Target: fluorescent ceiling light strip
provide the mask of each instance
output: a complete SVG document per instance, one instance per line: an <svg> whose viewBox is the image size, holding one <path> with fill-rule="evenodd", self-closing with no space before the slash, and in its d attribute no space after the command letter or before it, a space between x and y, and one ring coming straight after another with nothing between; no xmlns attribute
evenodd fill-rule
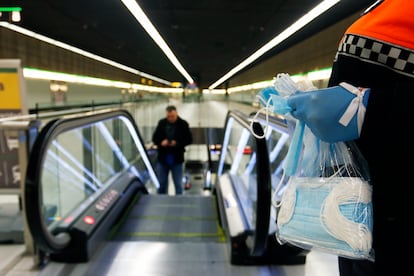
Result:
<svg viewBox="0 0 414 276"><path fill-rule="evenodd" d="M22 11L22 8L20 7L0 7L0 12L11 12L15 11L20 12Z"/></svg>
<svg viewBox="0 0 414 276"><path fill-rule="evenodd" d="M130 88L131 84L126 82L112 81L104 79L90 77L61 73L41 70L29 68L23 68L23 74L25 78L41 79L46 80L51 80L62 81L70 83L75 83L101 86L123 88Z"/></svg>
<svg viewBox="0 0 414 276"><path fill-rule="evenodd" d="M330 78L332 70L331 66L330 68L326 68L318 70L310 71L306 73L293 75L291 77L294 82L299 82L305 79L312 81L328 80Z"/></svg>
<svg viewBox="0 0 414 276"><path fill-rule="evenodd" d="M146 86L147 85L102 79L84 76L74 75L63 73L47 71L31 68L23 68L23 74L25 78L62 81L70 83L75 83L119 88L126 89L142 90L143 91L163 93L183 93L184 89L183 88ZM312 81L329 79L332 69L331 67L319 70L313 71L303 74L291 75L292 79L296 82L304 78L307 78ZM267 80L245 85L232 87L228 88L227 91L228 94L239 92L262 89L269 86L273 85L274 79L272 80ZM226 89L203 89L203 94L226 94Z"/></svg>
<svg viewBox="0 0 414 276"><path fill-rule="evenodd" d="M253 90L262 89L269 86L273 85L274 80L266 80L268 81L263 81L245 85L229 88L228 91L229 94L239 92L250 90Z"/></svg>
<svg viewBox="0 0 414 276"><path fill-rule="evenodd" d="M223 94L223 96L226 92L226 90L224 89L213 89L211 90L207 89L203 89L202 92L204 94Z"/></svg>
<svg viewBox="0 0 414 276"><path fill-rule="evenodd" d="M330 67L331 68L326 68L319 70L312 71L302 74L292 75L291 77L294 82L296 82L300 81L304 79L308 79L311 81L329 80L331 74L332 68ZM257 90L274 85L274 79L270 80L267 80L254 83L250 84L232 87L231 87L227 89L227 93L230 94L238 92L242 92L246 91ZM204 89L207 91L219 91L218 89L214 89L212 90ZM202 91L205 93L208 93L206 92Z"/></svg>
<svg viewBox="0 0 414 276"><path fill-rule="evenodd" d="M63 73L47 71L31 68L23 68L23 74L25 78L48 80L64 81L64 82L81 84L102 86L109 87L114 87L124 89L130 89L130 88L143 91L165 93L182 93L184 88L162 87L158 87L132 83L117 81L84 76L74 75Z"/></svg>
<svg viewBox="0 0 414 276"><path fill-rule="evenodd" d="M99 56L80 49L47 37L36 33L13 24L7 23L9 22L0 21L0 26L4 27L22 34L56 46L73 52L84 56L112 66L132 73L138 75L151 79L160 83L167 84L165 85L171 86L171 82L151 75L146 73L144 73L132 68Z"/></svg>
<svg viewBox="0 0 414 276"><path fill-rule="evenodd" d="M183 93L184 89L182 88L167 88L151 86L146 86L139 84L133 84L130 86L134 89L139 90L143 90L151 92L166 93Z"/></svg>
<svg viewBox="0 0 414 276"><path fill-rule="evenodd" d="M175 56L169 47L156 29L141 8L135 0L122 0L123 3L146 31L156 43L162 50L177 69L186 79L190 83L194 83L194 81L181 64Z"/></svg>
<svg viewBox="0 0 414 276"><path fill-rule="evenodd" d="M209 89L213 89L247 66L271 49L282 42L317 17L329 9L341 0L325 0L319 4L314 8L274 38L238 65L231 70L221 78L208 87Z"/></svg>

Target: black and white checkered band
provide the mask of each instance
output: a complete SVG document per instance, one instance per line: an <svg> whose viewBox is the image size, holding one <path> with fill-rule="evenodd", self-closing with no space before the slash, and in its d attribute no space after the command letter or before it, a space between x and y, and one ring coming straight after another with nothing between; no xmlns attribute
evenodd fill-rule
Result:
<svg viewBox="0 0 414 276"><path fill-rule="evenodd" d="M340 45L338 50L337 55L344 55L351 56L372 63L388 67L393 70L402 74L414 77L414 50L411 50L391 44L365 37L349 34L347 34Z"/></svg>

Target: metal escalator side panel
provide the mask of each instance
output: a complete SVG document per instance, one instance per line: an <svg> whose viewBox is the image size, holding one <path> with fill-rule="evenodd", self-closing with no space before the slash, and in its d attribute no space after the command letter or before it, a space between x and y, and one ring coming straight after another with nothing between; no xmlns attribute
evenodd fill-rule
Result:
<svg viewBox="0 0 414 276"><path fill-rule="evenodd" d="M223 210L225 218L226 224L226 229L230 237L235 237L240 235L244 235L247 227L246 222L241 212L241 208L233 188L232 180L229 174L225 172L220 178L219 183L220 183L218 188L222 205L221 206Z"/></svg>

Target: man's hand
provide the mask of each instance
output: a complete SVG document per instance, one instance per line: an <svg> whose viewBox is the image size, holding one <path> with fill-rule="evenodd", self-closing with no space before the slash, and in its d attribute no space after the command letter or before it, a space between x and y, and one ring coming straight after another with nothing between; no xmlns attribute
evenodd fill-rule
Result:
<svg viewBox="0 0 414 276"><path fill-rule="evenodd" d="M173 147L177 145L177 144L176 140L172 140L164 139L163 141L162 139L161 146L164 147Z"/></svg>
<svg viewBox="0 0 414 276"><path fill-rule="evenodd" d="M165 139L161 141L161 146L165 147L169 146L169 140L167 139Z"/></svg>

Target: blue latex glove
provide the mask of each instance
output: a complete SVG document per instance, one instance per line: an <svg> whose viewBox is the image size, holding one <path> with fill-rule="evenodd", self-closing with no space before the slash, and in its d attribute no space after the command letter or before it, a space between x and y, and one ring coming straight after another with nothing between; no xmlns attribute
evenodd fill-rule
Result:
<svg viewBox="0 0 414 276"><path fill-rule="evenodd" d="M369 95L369 89L359 89L347 83L342 83L338 86L323 89L305 92L297 92L288 97L287 101L291 109L291 115L297 119L304 122L308 126L315 136L324 141L330 143L353 140L358 138L362 127L363 120L365 116L365 109Z"/></svg>

